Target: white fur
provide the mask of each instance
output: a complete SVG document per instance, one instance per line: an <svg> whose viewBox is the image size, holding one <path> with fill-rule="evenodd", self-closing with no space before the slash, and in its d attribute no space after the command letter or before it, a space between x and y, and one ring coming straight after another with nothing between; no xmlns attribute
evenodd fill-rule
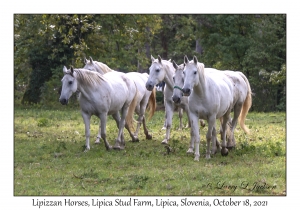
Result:
<svg viewBox="0 0 300 210"><path fill-rule="evenodd" d="M230 113L232 109L234 112L234 117L232 121L231 133L231 137L234 141L233 133L237 123L237 121L244 103L247 97L251 97L251 90L248 81L245 81L246 77L241 77L242 72L225 71L221 71L214 69L205 69L203 64L198 62L196 57L191 61L185 56L184 60L185 64L184 72L185 76L183 88L183 92L190 96L188 101L189 105L191 126L191 142L189 152L193 151L195 143L195 160L199 160L200 155L199 150L200 137L199 133L198 118L205 119L208 121L208 131L206 135L207 143L206 158L210 158L210 142L212 139L212 150L216 151L216 134L215 123L216 119L221 118L223 119L221 132L222 144L222 148L221 152L223 156L228 154L226 139L226 125L230 118Z"/></svg>

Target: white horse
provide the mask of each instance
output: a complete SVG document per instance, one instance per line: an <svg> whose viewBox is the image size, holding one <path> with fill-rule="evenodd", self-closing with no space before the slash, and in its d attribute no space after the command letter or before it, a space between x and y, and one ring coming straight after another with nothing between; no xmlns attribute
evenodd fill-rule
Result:
<svg viewBox="0 0 300 210"><path fill-rule="evenodd" d="M154 90L155 85L163 81L165 82L164 95L165 110L166 134L165 139L161 142L164 144L168 144L168 142L170 138L170 133L172 122L173 114L176 108L181 108L188 113L189 112L187 102L187 100L183 100L177 103L174 103L172 97L173 93L174 83L173 77L175 73L175 69L170 61L164 60L159 56L158 55L158 59L156 59L151 55L152 64L149 69L149 76L148 80L146 84L146 88L150 91Z"/></svg>
<svg viewBox="0 0 300 210"><path fill-rule="evenodd" d="M139 141L138 136L141 124L143 124L143 128L146 139L152 139L152 136L150 135L146 125L145 114L147 107L149 111L148 121L152 118L156 109L156 89L151 90L153 91L148 91L145 86L147 80L149 76L147 73L130 72L125 74L134 81L136 85L138 93L137 96L137 104L134 112L138 115L137 124L134 134L133 134L128 130L133 141ZM94 62L91 56L89 60L85 59L85 65L83 68L91 71L95 71L101 73L99 74L104 74L108 72L116 72L110 68L105 64L101 62L95 61ZM95 143L99 143L101 135L99 133L95 142Z"/></svg>
<svg viewBox="0 0 300 210"><path fill-rule="evenodd" d="M133 80L129 78L126 74L119 72L110 72L103 75L95 72L84 69L72 69L68 70L65 66L63 69L64 75L62 79L62 91L59 100L62 105L66 105L72 94L78 90L80 91L79 102L81 108L81 112L85 125L86 147L86 151L90 150L90 145L89 141L90 135L90 119L93 114L100 118L101 123L99 127L99 134L101 128L101 138L104 140L106 149L109 150L112 148L109 144L106 138L106 127L107 115L112 115L116 122L119 130L117 139L113 148L116 149L124 149L125 143L123 132L125 124L125 121L129 128L133 126L133 117L135 106L136 106L137 92L136 86ZM121 111L121 117L119 116Z"/></svg>
<svg viewBox="0 0 300 210"><path fill-rule="evenodd" d="M244 124L246 116L251 106L252 101L250 84L245 76L241 72L227 71L221 71L214 69L205 69L203 63L199 63L195 55L192 61L187 60L189 59L185 55L184 60L185 69L184 67L184 84L182 90L185 95L189 97L189 104L191 127L190 136L191 134L191 141L188 153L193 153L195 143L195 160L198 161L200 156L199 149L200 138L199 131L198 120L199 118L206 119L208 123L208 131L206 135L207 143L206 158L210 158L210 142L212 139L212 148L213 154L216 150L216 135L215 122L217 118L222 118L222 131L221 135L222 143L221 155L228 155L228 150L226 146L230 147L235 145L234 134L234 130L236 126L239 115L240 117L240 125L247 134L249 132L248 128ZM231 125L231 138L234 145L226 145L226 125L230 117L231 110L234 110L234 116Z"/></svg>

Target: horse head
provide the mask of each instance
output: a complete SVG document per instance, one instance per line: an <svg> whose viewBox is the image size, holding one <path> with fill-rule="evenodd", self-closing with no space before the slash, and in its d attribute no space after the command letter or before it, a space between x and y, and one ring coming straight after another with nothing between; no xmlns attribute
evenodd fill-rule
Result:
<svg viewBox="0 0 300 210"><path fill-rule="evenodd" d="M173 66L175 69L176 70L174 76L173 75L174 86L172 98L173 102L179 104L183 95L182 88L184 84L184 73L183 75L184 64L182 64L178 66L174 60L173 62Z"/></svg>
<svg viewBox="0 0 300 210"><path fill-rule="evenodd" d="M164 66L162 60L162 59L158 54L158 59L156 59L151 55L152 64L151 65L149 68L149 75L148 80L146 84L146 86L147 90L152 91L155 85L162 81L163 81L164 78L166 73L165 74Z"/></svg>
<svg viewBox="0 0 300 210"><path fill-rule="evenodd" d="M194 56L192 61L189 61L187 56L185 56L184 59L184 68L183 72L184 76L184 84L182 90L182 91L185 96L189 96L191 93L192 88L199 83L198 70L198 61L196 56Z"/></svg>
<svg viewBox="0 0 300 210"><path fill-rule="evenodd" d="M62 105L67 105L69 99L74 92L76 92L77 88L77 81L74 75L74 70L72 66L69 71L64 65L63 70L64 76L61 81L62 83L62 88L59 100Z"/></svg>

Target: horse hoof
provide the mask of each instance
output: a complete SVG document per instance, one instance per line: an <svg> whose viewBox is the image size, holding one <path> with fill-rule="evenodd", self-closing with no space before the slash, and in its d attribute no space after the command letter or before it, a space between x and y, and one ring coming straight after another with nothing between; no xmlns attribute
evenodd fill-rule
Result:
<svg viewBox="0 0 300 210"><path fill-rule="evenodd" d="M190 154L194 154L194 151L191 149L187 149L189 150L185 153Z"/></svg>
<svg viewBox="0 0 300 210"><path fill-rule="evenodd" d="M226 148L229 150L232 150L236 147L234 146L227 146Z"/></svg>
<svg viewBox="0 0 300 210"><path fill-rule="evenodd" d="M119 146L114 146L113 149L116 150L121 150L121 147Z"/></svg>
<svg viewBox="0 0 300 210"><path fill-rule="evenodd" d="M132 139L132 142L139 142L139 139L136 137Z"/></svg>
<svg viewBox="0 0 300 210"><path fill-rule="evenodd" d="M152 135L148 134L147 136L146 134L146 138L147 140L151 140L152 139Z"/></svg>
<svg viewBox="0 0 300 210"><path fill-rule="evenodd" d="M161 131L162 130L166 130L166 127L162 127Z"/></svg>
<svg viewBox="0 0 300 210"><path fill-rule="evenodd" d="M112 150L112 146L105 146L107 151L108 151Z"/></svg>
<svg viewBox="0 0 300 210"><path fill-rule="evenodd" d="M168 140L166 139L165 139L160 143L164 144L168 144Z"/></svg>
<svg viewBox="0 0 300 210"><path fill-rule="evenodd" d="M228 149L225 148L224 151L222 148L221 153L222 156L227 156L228 154Z"/></svg>
<svg viewBox="0 0 300 210"><path fill-rule="evenodd" d="M199 156L195 156L194 161L195 161L199 162Z"/></svg>

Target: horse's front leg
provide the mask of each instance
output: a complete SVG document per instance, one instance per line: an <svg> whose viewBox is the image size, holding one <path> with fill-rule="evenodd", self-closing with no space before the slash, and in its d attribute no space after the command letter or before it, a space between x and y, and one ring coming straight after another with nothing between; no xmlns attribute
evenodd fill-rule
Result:
<svg viewBox="0 0 300 210"><path fill-rule="evenodd" d="M101 134L101 119L99 123L99 128L98 133L96 139L94 143L96 144L100 144ZM100 117L99 116L99 118L100 118Z"/></svg>
<svg viewBox="0 0 300 210"><path fill-rule="evenodd" d="M109 144L106 138L106 127L107 117L107 113L102 113L101 115L100 113L101 129L101 138L104 140L105 146L107 150L111 150L112 148Z"/></svg>
<svg viewBox="0 0 300 210"><path fill-rule="evenodd" d="M197 161L199 161L200 155L199 149L200 139L199 127L198 120L198 116L195 114L191 114L190 112L190 117L191 127L190 134L191 138L190 147L188 151L186 152L188 153L192 152L195 145L195 156L194 160Z"/></svg>
<svg viewBox="0 0 300 210"><path fill-rule="evenodd" d="M84 121L85 127L85 133L86 141L85 145L86 149L85 147L85 151L86 153L89 149L90 151L90 145L89 141L90 137L90 121L91 115L89 115L89 114L82 111L81 113Z"/></svg>
<svg viewBox="0 0 300 210"><path fill-rule="evenodd" d="M170 132L172 124L173 113L174 109L173 106L172 101L167 101L166 104L166 108L165 106L166 112L166 134L165 138L162 142L162 144L168 144L168 142L170 138Z"/></svg>
<svg viewBox="0 0 300 210"><path fill-rule="evenodd" d="M183 116L183 109L182 108L178 108L179 118L180 121L179 126L179 130L182 130L183 126L182 120Z"/></svg>
<svg viewBox="0 0 300 210"><path fill-rule="evenodd" d="M206 136L207 143L206 148L207 146L206 151L206 159L210 159L210 152L211 154L210 148L210 144L213 137L213 148L214 150L216 146L215 138L214 140L213 135L213 133L216 137L215 124L215 119L216 119L214 115L212 116L210 116L208 120L208 130ZM214 130L214 134L213 132Z"/></svg>
<svg viewBox="0 0 300 210"><path fill-rule="evenodd" d="M188 116L190 124L190 145L188 151L187 149L187 154L194 154L194 146L196 135L195 137L195 132L198 132L197 128L192 127L194 126L194 123L196 120L198 124L198 120L197 116L190 112L189 111ZM196 127L198 126L196 125L195 125Z"/></svg>

